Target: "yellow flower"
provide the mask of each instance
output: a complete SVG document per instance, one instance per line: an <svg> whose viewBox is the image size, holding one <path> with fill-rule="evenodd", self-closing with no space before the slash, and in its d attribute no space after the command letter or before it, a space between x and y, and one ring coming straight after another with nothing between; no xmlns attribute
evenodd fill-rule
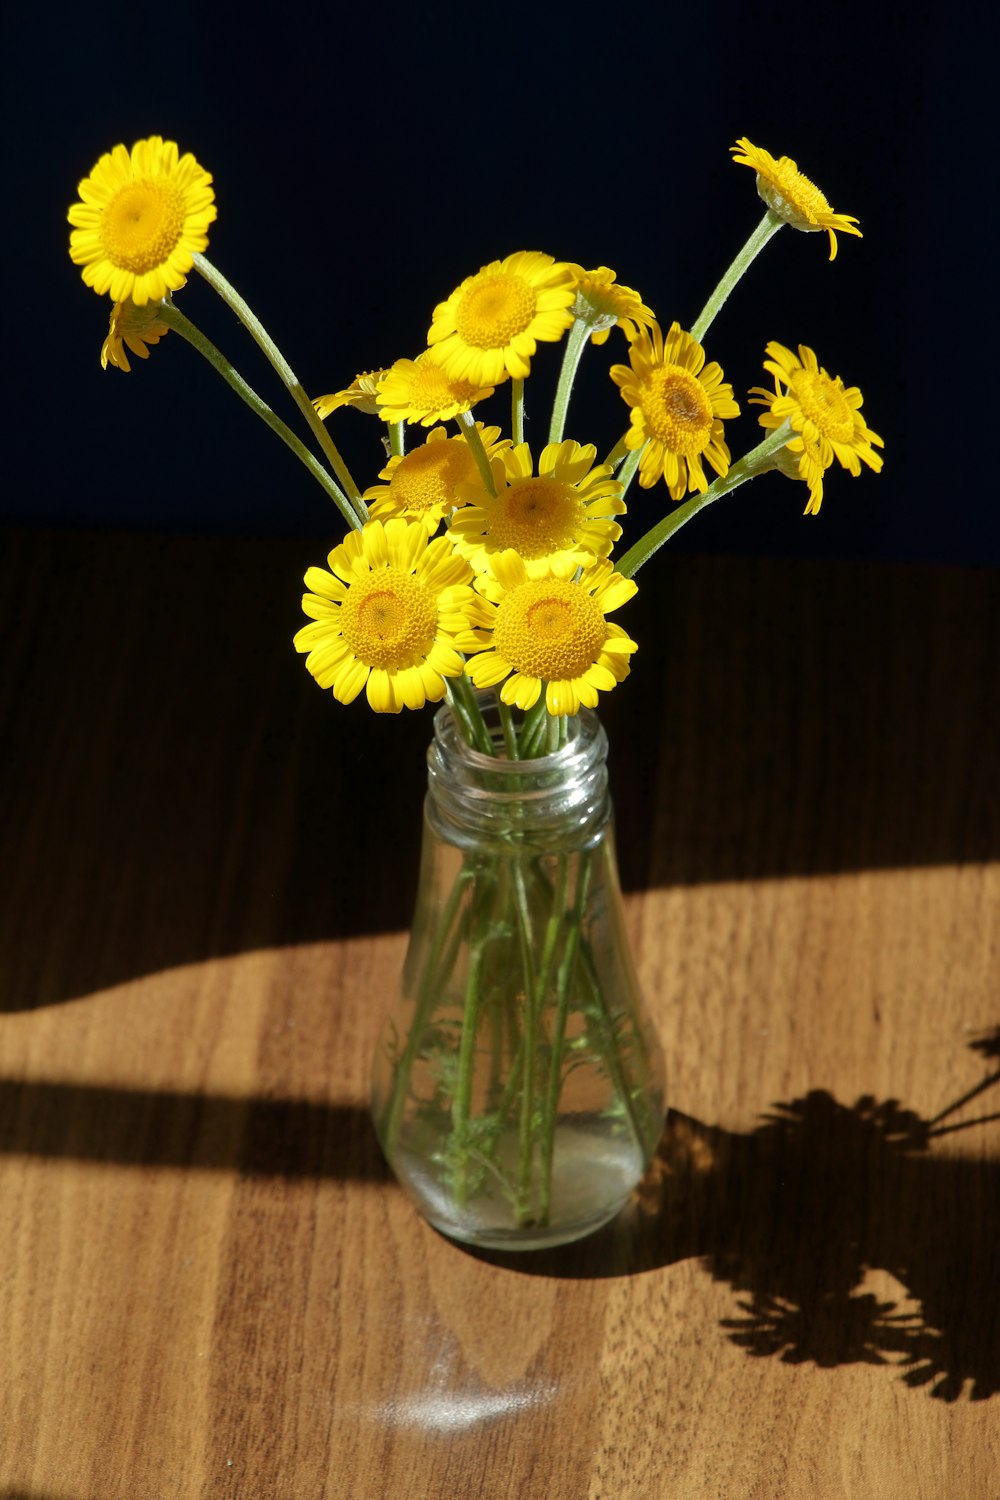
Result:
<svg viewBox="0 0 1000 1500"><path fill-rule="evenodd" d="M608 465L593 466L597 448L567 439L559 444L548 444L542 451L534 477L529 446L524 443L495 457L491 465L496 496L489 494L478 475L458 488L460 497L469 502L452 516L451 529L457 551L468 558L477 572L486 572L494 555L513 548L524 562L529 576L543 576L556 559L572 560L575 566L609 554L615 541L621 536L621 528L611 517L626 511L621 496L622 487Z"/></svg>
<svg viewBox="0 0 1000 1500"><path fill-rule="evenodd" d="M674 321L665 339L658 325L639 331L629 347L630 367L615 364L609 371L631 409L631 426L624 443L629 450L643 449L638 472L640 487L651 488L662 475L674 500L681 500L690 489L704 494L708 486L702 465L704 458L720 477L728 473L730 454L724 441L722 419L738 416L739 407L718 363L705 364L703 347Z"/></svg>
<svg viewBox="0 0 1000 1500"><path fill-rule="evenodd" d="M491 573L476 580L476 588L494 605L491 647L472 657L465 670L478 688L492 687L502 682L501 701L527 711L539 698L543 681L546 685L546 708L551 715L576 714L581 706L595 707L599 691L608 691L630 673L629 655L639 648L621 627L605 618L638 591L634 581L617 574L607 559L596 560L577 577L573 562L555 563L544 577L530 578L524 561L511 549L492 558Z"/></svg>
<svg viewBox="0 0 1000 1500"><path fill-rule="evenodd" d="M379 415L389 422L407 421L428 426L451 419L493 394L494 386L455 378L444 371L435 351L427 350L414 360L398 359L377 383L377 399Z"/></svg>
<svg viewBox="0 0 1000 1500"><path fill-rule="evenodd" d="M141 359L149 358L148 346L154 345L169 331L167 325L159 320L160 303L151 303L138 307L128 300L115 303L110 316L109 331L101 349L101 365L105 370L109 364L129 373L131 368L124 346Z"/></svg>
<svg viewBox="0 0 1000 1500"><path fill-rule="evenodd" d="M366 414L381 415L377 403L377 385L386 373L383 369L357 374L350 387L341 391L315 398L313 404L320 419L325 421L334 410L344 406L352 406Z"/></svg>
<svg viewBox="0 0 1000 1500"><path fill-rule="evenodd" d="M572 323L571 306L574 300L573 267L541 252L521 251L481 268L479 272L465 279L446 301L435 307L428 339L443 367L455 378L494 387L509 376L520 379L528 376L537 341L557 341Z"/></svg>
<svg viewBox="0 0 1000 1500"><path fill-rule="evenodd" d="M385 523L370 520L361 532L353 532L327 556L330 572L313 566L307 570L302 608L311 620L294 637L295 650L308 653L305 665L317 682L342 703L351 703L365 686L369 705L377 712L399 712L403 706L414 709L444 697L446 677L462 676L464 665L460 650L477 648L474 626L486 617L485 605L467 584L472 575L468 564L456 555L447 536L429 541L424 525L394 518Z"/></svg>
<svg viewBox="0 0 1000 1500"><path fill-rule="evenodd" d="M464 436L449 437L444 427L436 427L430 431L425 442L404 455L391 457L379 475L388 484L372 486L364 492L363 499L374 501L370 508L371 517L379 519L401 516L421 521L432 535L446 514L459 503L456 487L474 480L478 472L475 458ZM498 443L500 427L485 427L476 423L488 457L500 447L509 446L509 438Z"/></svg>
<svg viewBox="0 0 1000 1500"><path fill-rule="evenodd" d="M884 462L871 446L884 447L883 438L867 427L860 410L864 398L857 387L845 388L840 377L831 377L820 366L812 349L799 344L798 355L774 340L766 345L764 367L775 379L775 389L751 388L750 403L768 407L758 420L763 428L776 431L787 419L797 436L786 445L789 452L798 455L797 475L808 484L810 497L805 513L819 513L823 491L823 475L835 459L855 477L860 474L862 461L875 472L880 472Z"/></svg>
<svg viewBox="0 0 1000 1500"><path fill-rule="evenodd" d="M208 227L216 217L212 179L189 152L179 157L176 143L154 136L134 143L130 153L121 143L100 158L89 176L78 184L81 201L70 206L67 220L75 226L69 240L72 262L83 267L83 280L101 294L109 293L117 303L130 299L138 306L163 299L169 292L184 286L194 253L206 249Z"/></svg>
<svg viewBox="0 0 1000 1500"><path fill-rule="evenodd" d="M609 268L602 266L588 272L578 266L572 266L576 277L576 297L573 307L574 317L592 328L591 341L592 345L602 345L607 341L611 328L618 323L629 340L634 338L640 326L649 327L656 320L653 312L643 304L639 294L630 288L616 283L616 273Z"/></svg>
<svg viewBox="0 0 1000 1500"><path fill-rule="evenodd" d="M735 162L749 166L756 172L758 193L769 209L795 228L804 232L828 231L830 246L830 261L835 258L837 251L836 231L862 237L854 216L834 213L824 194L799 171L795 161L785 155L775 159L767 151L755 146L746 138L740 138L731 149Z"/></svg>

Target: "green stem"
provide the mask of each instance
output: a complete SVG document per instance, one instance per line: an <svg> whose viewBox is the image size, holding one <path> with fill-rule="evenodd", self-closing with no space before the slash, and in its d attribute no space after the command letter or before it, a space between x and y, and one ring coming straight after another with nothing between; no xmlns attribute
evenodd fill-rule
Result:
<svg viewBox="0 0 1000 1500"><path fill-rule="evenodd" d="M554 400L548 442L552 444L562 442L567 412L575 376L590 329L584 321L576 320L567 333L561 370Z"/></svg>
<svg viewBox="0 0 1000 1500"><path fill-rule="evenodd" d="M222 274L200 253L194 253L193 260L196 268L245 326L293 397L322 451L347 494L361 521L367 520L368 514L357 485L301 383L265 328L241 296Z"/></svg>
<svg viewBox="0 0 1000 1500"><path fill-rule="evenodd" d="M545 693L541 692L538 700L526 714L522 726L520 741L521 759L530 759L535 757L545 733L548 716L545 700Z"/></svg>
<svg viewBox="0 0 1000 1500"><path fill-rule="evenodd" d="M622 486L621 499L625 496L639 467L640 460L646 444L642 444L638 447L628 451L617 477L618 481ZM624 446L624 436L621 442Z"/></svg>
<svg viewBox="0 0 1000 1500"><path fill-rule="evenodd" d="M511 1060L506 1084L497 1108L497 1120L502 1125L506 1120L518 1091L523 1063L523 1051L525 1043L523 1035L518 1035L515 1043L511 1030Z"/></svg>
<svg viewBox="0 0 1000 1500"><path fill-rule="evenodd" d="M604 465L615 470L625 457L627 452L625 441L627 435L627 431L625 432L604 460Z"/></svg>
<svg viewBox="0 0 1000 1500"><path fill-rule="evenodd" d="M404 456L405 450L404 423L400 421L388 424L389 432L390 456Z"/></svg>
<svg viewBox="0 0 1000 1500"><path fill-rule="evenodd" d="M512 440L515 447L524 442L524 379L511 379L511 422Z"/></svg>
<svg viewBox="0 0 1000 1500"><path fill-rule="evenodd" d="M470 680L464 676L445 679L447 701L465 731L464 737L469 745L486 755L493 756L495 752L493 741L484 721Z"/></svg>
<svg viewBox="0 0 1000 1500"><path fill-rule="evenodd" d="M555 886L551 885L543 874L541 883L549 906L538 985L540 999L544 1002L550 983L553 960L558 936L565 911L569 874L568 855L561 851L557 857L557 874Z"/></svg>
<svg viewBox="0 0 1000 1500"><path fill-rule="evenodd" d="M244 402L291 450L339 508L350 526L357 529L361 523L338 486L300 440L247 383L217 347L171 302L164 301L159 314L161 320L188 342L208 361Z"/></svg>
<svg viewBox="0 0 1000 1500"><path fill-rule="evenodd" d="M575 967L580 938L580 925L589 889L591 873L591 859L588 851L581 856L581 866L573 908L568 917L568 929L564 951L557 978L556 1010L554 1019L548 1082L544 1105L541 1144L540 1192L540 1219L543 1224L548 1222L551 1205L551 1183L555 1136L555 1123L562 1083L562 1065L569 1006L570 984ZM566 898L567 860L564 854L560 860L560 871L553 902L553 912L561 914Z"/></svg>
<svg viewBox="0 0 1000 1500"><path fill-rule="evenodd" d="M505 748L508 758L513 761L519 760L517 737L510 707L502 701L498 689L496 696L498 714L503 733Z"/></svg>
<svg viewBox="0 0 1000 1500"><path fill-rule="evenodd" d="M785 422L781 427L766 437L759 445L730 468L726 475L715 480L703 494L697 494L677 505L632 546L616 564L616 570L630 579L668 539L703 508L771 467L770 460L789 440L792 435L789 423Z"/></svg>
<svg viewBox="0 0 1000 1500"><path fill-rule="evenodd" d="M584 943L581 949L581 974L590 990L595 1005L602 1037L600 1049L609 1073L615 1093L622 1102L633 1138L640 1148L645 1145L644 1133L637 1117L632 1089L623 1069L618 1038L608 1012L606 1001L589 947Z"/></svg>
<svg viewBox="0 0 1000 1500"><path fill-rule="evenodd" d="M380 1120L380 1138L387 1157L391 1161L394 1154L414 1060L419 1052L429 1009L443 988L457 951L457 943L452 943L450 951L450 963L442 965L441 957L456 917L466 886L474 873L469 867L463 867L457 874L432 942L417 998L415 1013L404 1051L395 1068L391 1093Z"/></svg>
<svg viewBox="0 0 1000 1500"><path fill-rule="evenodd" d="M690 331L693 338L700 343L730 294L758 254L786 221L769 209L725 272Z"/></svg>
<svg viewBox="0 0 1000 1500"><path fill-rule="evenodd" d="M533 948L530 913L524 882L524 873L519 859L515 855L512 860L516 898L517 926L524 980L524 1047L522 1063L519 1126L519 1151L515 1217L521 1225L531 1222L530 1202L534 1141L533 1122L539 1000L533 958Z"/></svg>
<svg viewBox="0 0 1000 1500"><path fill-rule="evenodd" d="M479 473L490 496L496 497L496 490L492 472L479 429L471 412L457 414L455 420L472 451Z"/></svg>
<svg viewBox="0 0 1000 1500"><path fill-rule="evenodd" d="M457 722L462 739L471 747L476 748L476 734L474 722L468 715L464 702L454 691L453 684L456 679L446 679L445 684L445 695L447 703Z"/></svg>
<svg viewBox="0 0 1000 1500"><path fill-rule="evenodd" d="M485 919L486 913L476 909L472 914L469 968L466 986L456 1084L452 1105L453 1140L456 1149L454 1173L454 1191L456 1206L461 1210L465 1209L468 1197L469 1127L478 1023L481 998L481 982L485 948L489 926ZM492 883L481 892L478 888L474 898L477 909L485 899L492 899Z"/></svg>

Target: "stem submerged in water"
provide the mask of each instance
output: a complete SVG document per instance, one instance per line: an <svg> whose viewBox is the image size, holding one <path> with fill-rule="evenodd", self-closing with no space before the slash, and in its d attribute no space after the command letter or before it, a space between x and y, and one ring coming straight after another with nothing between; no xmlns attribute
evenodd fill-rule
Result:
<svg viewBox="0 0 1000 1500"><path fill-rule="evenodd" d="M569 720L572 757L561 763L562 721L543 712L530 725L544 741L551 732L556 749L541 759L525 761L525 732L482 695L484 732L505 751L488 771L479 752L469 753L451 724L434 746L429 797L423 891L411 943L406 990L417 994L412 1034L381 1063L388 1101L380 1110L380 1136L393 1164L438 1228L475 1244L545 1245L574 1237L610 1217L637 1179L658 1136L660 1100L654 1050L627 955L600 759L588 760L582 751L603 755L601 731Z"/></svg>

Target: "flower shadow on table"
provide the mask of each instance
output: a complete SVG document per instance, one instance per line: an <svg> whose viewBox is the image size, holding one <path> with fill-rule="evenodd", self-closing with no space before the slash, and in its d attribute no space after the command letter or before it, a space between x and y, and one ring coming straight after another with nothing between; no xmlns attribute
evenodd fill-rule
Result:
<svg viewBox="0 0 1000 1500"><path fill-rule="evenodd" d="M890 1367L909 1385L943 1401L982 1400L1000 1393L1000 1310L996 1296L1000 1214L1000 1162L929 1153L941 1136L1000 1121L1000 1112L945 1124L955 1113L1000 1083L1000 1071L994 1071L929 1121L897 1102L864 1096L848 1107L822 1089L774 1107L750 1133L734 1132L670 1111L655 1159L630 1204L614 1223L586 1242L529 1258L486 1254L484 1258L513 1270L565 1278L608 1277L646 1271L696 1256L715 1280L728 1283L738 1295L737 1310L720 1324L727 1338L752 1356L826 1368L859 1362ZM970 1044L990 1061L1000 1055L999 1028ZM867 1289L874 1275L879 1292Z"/></svg>

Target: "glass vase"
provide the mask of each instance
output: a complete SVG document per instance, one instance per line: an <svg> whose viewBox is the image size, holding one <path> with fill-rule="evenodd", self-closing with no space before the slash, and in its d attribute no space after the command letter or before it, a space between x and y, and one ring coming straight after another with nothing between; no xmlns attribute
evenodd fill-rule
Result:
<svg viewBox="0 0 1000 1500"><path fill-rule="evenodd" d="M553 753L527 760L504 759L496 709L482 709L498 756L494 757L468 747L449 708L438 710L431 744L419 887L400 991L386 1017L374 1066L373 1112L380 1143L397 1178L429 1222L455 1240L497 1249L542 1248L574 1240L598 1228L618 1212L642 1175L660 1136L663 1118L663 1074L660 1050L640 996L624 926L607 781L607 739L596 715L585 709L567 721L566 742Z"/></svg>

